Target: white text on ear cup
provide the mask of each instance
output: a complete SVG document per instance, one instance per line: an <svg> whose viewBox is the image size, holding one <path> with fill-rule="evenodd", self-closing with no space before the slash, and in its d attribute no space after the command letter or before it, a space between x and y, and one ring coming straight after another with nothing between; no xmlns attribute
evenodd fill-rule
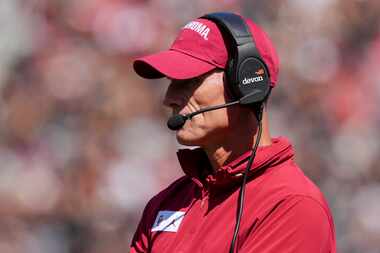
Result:
<svg viewBox="0 0 380 253"><path fill-rule="evenodd" d="M256 76L258 77L245 78L243 79L242 84L246 85L249 84L259 82L264 80L262 76Z"/></svg>

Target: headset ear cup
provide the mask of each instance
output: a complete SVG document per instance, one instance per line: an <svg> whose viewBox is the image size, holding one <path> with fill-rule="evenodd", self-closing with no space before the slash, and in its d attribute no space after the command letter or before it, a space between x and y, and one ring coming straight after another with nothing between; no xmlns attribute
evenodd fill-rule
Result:
<svg viewBox="0 0 380 253"><path fill-rule="evenodd" d="M244 97L251 94L255 94L253 98L252 103L258 103L263 102L266 98L269 92L270 88L269 81L269 77L267 69L260 59L253 57L249 57L242 62L239 67L237 75L238 75L237 80L238 91L241 97Z"/></svg>

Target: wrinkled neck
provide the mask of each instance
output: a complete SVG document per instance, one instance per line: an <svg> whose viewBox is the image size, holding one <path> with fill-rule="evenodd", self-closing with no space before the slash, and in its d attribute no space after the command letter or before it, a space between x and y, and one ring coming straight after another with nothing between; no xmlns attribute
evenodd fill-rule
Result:
<svg viewBox="0 0 380 253"><path fill-rule="evenodd" d="M203 146L202 148L204 149L208 157L210 163L214 171L216 171L223 166L234 160L249 150L253 147L257 137L258 133L258 125L256 120L254 121L246 122L246 124L240 124L234 129L224 136L223 141L214 145ZM259 144L259 146L268 146L272 144L272 141L269 129L269 125L267 113L264 111L262 122L262 132Z"/></svg>

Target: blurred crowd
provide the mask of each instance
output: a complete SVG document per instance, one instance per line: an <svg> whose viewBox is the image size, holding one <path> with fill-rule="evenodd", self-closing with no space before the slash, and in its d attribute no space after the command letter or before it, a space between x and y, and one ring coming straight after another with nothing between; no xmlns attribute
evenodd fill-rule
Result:
<svg viewBox="0 0 380 253"><path fill-rule="evenodd" d="M0 253L117 253L126 252L145 203L156 193L181 175L175 152L179 147L173 135L165 126L168 113L160 104L168 81L162 80L146 81L135 75L131 65L135 57L168 48L179 28L193 18L209 12L225 10L238 12L253 19L267 31L277 47L281 61L279 85L273 90L269 105L272 136L286 135L295 146L297 161L306 174L313 179L326 195L334 215L339 253L380 253L380 170L377 159L380 155L380 21L380 0L196 0L192 1L174 0L0 0Z"/></svg>

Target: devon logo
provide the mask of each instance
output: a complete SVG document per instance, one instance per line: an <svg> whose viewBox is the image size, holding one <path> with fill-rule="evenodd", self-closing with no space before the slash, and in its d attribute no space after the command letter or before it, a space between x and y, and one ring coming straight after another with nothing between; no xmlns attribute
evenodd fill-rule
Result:
<svg viewBox="0 0 380 253"><path fill-rule="evenodd" d="M259 82L264 80L262 76L257 76L259 77L244 78L242 82L244 85L248 85L249 84Z"/></svg>

